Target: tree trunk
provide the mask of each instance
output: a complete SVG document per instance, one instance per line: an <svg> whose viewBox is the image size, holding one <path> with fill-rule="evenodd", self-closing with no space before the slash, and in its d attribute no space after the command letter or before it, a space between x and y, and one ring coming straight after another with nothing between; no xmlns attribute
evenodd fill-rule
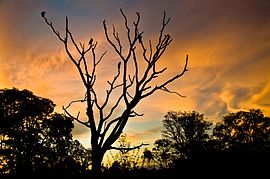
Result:
<svg viewBox="0 0 270 179"><path fill-rule="evenodd" d="M101 171L102 167L101 169L102 165L102 161L105 153L104 152L103 153L101 149L97 150L99 149L93 149L92 152L92 171L94 175L98 175L100 174L102 170Z"/></svg>

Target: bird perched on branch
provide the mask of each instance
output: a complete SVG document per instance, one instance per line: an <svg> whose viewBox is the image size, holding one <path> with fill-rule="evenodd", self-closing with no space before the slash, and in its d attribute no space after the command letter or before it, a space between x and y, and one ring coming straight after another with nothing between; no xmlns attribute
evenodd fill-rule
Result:
<svg viewBox="0 0 270 179"><path fill-rule="evenodd" d="M92 37L91 39L90 37L89 44L90 45L92 45L93 41Z"/></svg>
<svg viewBox="0 0 270 179"><path fill-rule="evenodd" d="M42 11L41 14L42 17L46 17L45 16L46 11Z"/></svg>

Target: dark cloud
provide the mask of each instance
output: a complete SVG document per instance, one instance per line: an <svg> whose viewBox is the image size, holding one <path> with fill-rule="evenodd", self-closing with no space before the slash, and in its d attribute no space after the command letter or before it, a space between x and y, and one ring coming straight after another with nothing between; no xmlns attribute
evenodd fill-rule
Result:
<svg viewBox="0 0 270 179"><path fill-rule="evenodd" d="M231 107L237 109L241 108L240 103L248 100L252 97L254 93L252 93L252 89L246 87L242 87L242 88L235 89L231 89L231 92L233 96L233 99L230 104Z"/></svg>
<svg viewBox="0 0 270 179"><path fill-rule="evenodd" d="M259 103L257 104L264 106L268 108L270 108L270 103L257 102Z"/></svg>
<svg viewBox="0 0 270 179"><path fill-rule="evenodd" d="M86 127L81 125L82 124L75 123L75 127L72 132L72 134L78 138L81 138L81 136L85 136L87 133L87 135L91 132L89 131L90 129Z"/></svg>
<svg viewBox="0 0 270 179"><path fill-rule="evenodd" d="M270 108L269 104L270 94L270 84L268 80L268 84L262 85L264 87L259 91L261 92L256 94L258 95L255 97L255 103L259 106L256 108L261 108L266 112L267 112L268 115L270 115Z"/></svg>
<svg viewBox="0 0 270 179"><path fill-rule="evenodd" d="M177 9L176 13L173 14L172 18L172 22L170 26L174 35L178 37L178 42L175 42L181 44L185 43L189 43L194 41L203 40L211 38L215 35L220 35L226 31L228 32L241 31L243 28L247 30L251 28L252 33L257 31L252 28L262 29L269 21L270 15L270 11L267 9L270 5L270 1L266 0L253 1L251 0L240 0L236 1L232 0L226 0L222 1L210 0L203 1L195 0L185 0L178 4L180 4Z"/></svg>
<svg viewBox="0 0 270 179"><path fill-rule="evenodd" d="M199 93L195 96L196 100L196 104L195 109L200 112L205 114L205 117L209 119L211 121L216 121L220 119L220 117L227 113L229 111L227 103L221 99L219 95L219 94L223 91L219 90L214 92L208 93L210 92L203 93Z"/></svg>

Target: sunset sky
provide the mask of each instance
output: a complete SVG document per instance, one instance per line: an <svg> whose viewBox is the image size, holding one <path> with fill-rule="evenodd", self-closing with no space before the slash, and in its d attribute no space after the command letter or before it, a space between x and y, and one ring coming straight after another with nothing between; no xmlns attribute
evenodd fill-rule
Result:
<svg viewBox="0 0 270 179"><path fill-rule="evenodd" d="M106 42L102 25L102 22L105 18L109 29L114 24L119 32L124 32L123 19L119 11L121 7L131 22L135 20L137 10L141 15L141 21L140 28L144 31L145 39L157 40L164 10L171 19L166 30L172 36L173 40L159 63L160 68L167 66L168 68L160 80L165 80L182 70L186 55L189 55L188 72L168 87L186 96L186 98L182 98L176 95L158 92L139 104L137 111L145 116L136 118L130 120L124 131L133 144L150 143L161 137L162 119L169 110L193 111L194 110L204 114L207 119L216 122L226 113L253 108L261 108L265 115L270 115L270 0L137 0L24 0L0 0L0 88L12 88L27 89L39 96L48 98L54 101L56 105L56 111L62 112L62 105L66 106L70 101L82 98L84 94L83 87L77 72L65 53L63 45L44 22L40 15L40 11L46 11L46 16L60 32L64 33L65 15L69 18L70 29L78 42L88 43L90 37L99 42L96 53L100 55L107 49L108 53L98 68L97 77L97 90L102 93L108 86L106 81L112 79L111 74L115 74L117 61L113 58L117 56ZM76 123L74 131L74 137L80 140L85 146L89 147L89 130ZM75 106L71 109L74 113L80 108Z"/></svg>

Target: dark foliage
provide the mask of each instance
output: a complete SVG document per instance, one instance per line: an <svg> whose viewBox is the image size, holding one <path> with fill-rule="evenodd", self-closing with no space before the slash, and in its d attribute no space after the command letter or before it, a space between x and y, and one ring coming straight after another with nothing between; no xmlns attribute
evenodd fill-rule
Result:
<svg viewBox="0 0 270 179"><path fill-rule="evenodd" d="M55 104L50 100L36 96L31 92L27 90L19 90L14 88L12 89L4 89L0 90L0 166L1 164L0 173L5 174L14 175L45 174L48 170L53 171L69 173L77 172L83 169L85 170L86 165L81 162L76 155L83 155L79 158L86 158L85 153L86 155L85 149L80 146L77 141L73 141L72 138L73 121L68 117L57 113L53 113Z"/></svg>
<svg viewBox="0 0 270 179"><path fill-rule="evenodd" d="M1 178L28 177L36 177L40 178L57 177L96 178L184 178L203 177L214 178L219 176L228 177L260 177L267 174L270 157L270 118L264 116L261 110L257 109L252 109L249 111L241 111L223 116L221 121L214 125L204 119L203 115L196 112L177 112L171 111L167 113L163 122L163 138L156 141L152 150L146 149L143 153L141 166L138 161L139 157L137 153L129 153L132 148L127 140L125 135L119 139L119 148L120 154L111 167L103 169L103 173L96 173L86 169L91 165L91 150L85 148L77 141L72 139L73 120L66 116L53 112L55 105L51 100L36 96L31 92L27 90L19 90L15 88L0 90L0 146Z"/></svg>
<svg viewBox="0 0 270 179"><path fill-rule="evenodd" d="M224 116L223 117L221 122L216 125L213 131L213 138L216 144L215 149L217 155L215 160L221 161L223 163L227 162L227 161L231 163L231 166L244 170L250 170L264 172L264 168L268 165L267 164L270 160L270 118L264 116L261 110L257 109L252 109L249 111L241 111L234 113L230 113Z"/></svg>
<svg viewBox="0 0 270 179"><path fill-rule="evenodd" d="M207 144L210 138L209 132L212 126L212 123L204 119L203 114L199 114L199 113L194 111L192 112L180 112L170 111L165 115L165 119L163 121L163 128L162 133L164 138L168 140L170 144L170 146L174 151L175 157L179 159L187 159L196 158L202 151L206 150Z"/></svg>
<svg viewBox="0 0 270 179"><path fill-rule="evenodd" d="M190 177L196 176L203 177L213 177L217 176L230 177L249 177L253 176L257 177L262 176L267 173L268 162L270 161L270 121L269 117L265 117L259 109L252 109L249 111L240 111L236 113L230 113L224 116L220 122L213 126L212 123L204 120L202 115L196 112L186 113L188 112L169 112L163 121L163 128L162 132L164 138L156 141L155 146L152 151L146 150L145 154L147 154L148 158L154 161L161 161L161 165L157 165L160 167L166 163L172 163L168 169L172 170L168 173L173 173L177 176ZM160 160L162 156L166 156L167 162ZM156 155L158 153L161 155Z"/></svg>

